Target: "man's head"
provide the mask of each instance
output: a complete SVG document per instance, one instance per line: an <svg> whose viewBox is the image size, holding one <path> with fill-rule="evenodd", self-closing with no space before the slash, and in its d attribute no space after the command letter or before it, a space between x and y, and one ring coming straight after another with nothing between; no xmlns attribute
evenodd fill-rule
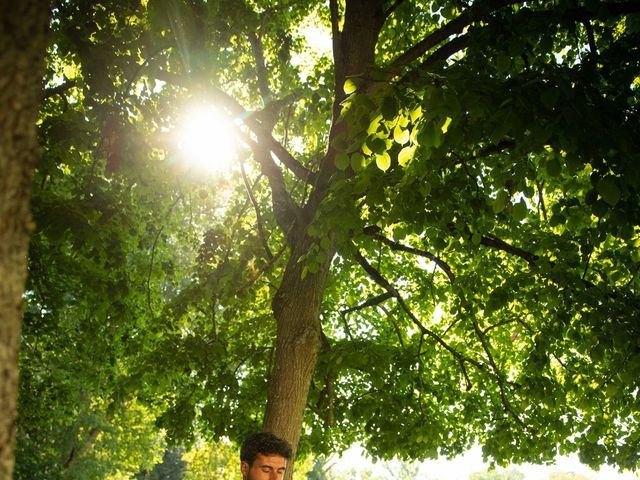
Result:
<svg viewBox="0 0 640 480"><path fill-rule="evenodd" d="M282 480L288 462L292 456L292 449L288 442L268 432L260 432L251 435L245 441L242 446L240 454L241 462L241 469L243 480Z"/></svg>

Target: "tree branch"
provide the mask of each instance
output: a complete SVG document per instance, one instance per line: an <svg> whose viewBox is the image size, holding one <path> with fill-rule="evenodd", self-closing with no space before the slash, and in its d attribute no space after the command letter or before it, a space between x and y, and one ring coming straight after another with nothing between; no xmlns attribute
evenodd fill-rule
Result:
<svg viewBox="0 0 640 480"><path fill-rule="evenodd" d="M398 6L404 2L404 0L395 0L393 4L389 6L389 8L388 9L384 11L384 15L385 19L389 17L397 8Z"/></svg>
<svg viewBox="0 0 640 480"><path fill-rule="evenodd" d="M378 308L384 312L390 320L393 325L396 335L401 346L403 350L407 348L402 337L402 333L398 324L395 322L394 317L391 313L383 304L378 304ZM418 354L418 359L421 364L421 361Z"/></svg>
<svg viewBox="0 0 640 480"><path fill-rule="evenodd" d="M596 55L597 53L597 46L595 40L594 32L593 27L590 20L585 20L582 22L584 26L587 33L590 51L592 55Z"/></svg>
<svg viewBox="0 0 640 480"><path fill-rule="evenodd" d="M452 20L439 29L429 35L394 60L387 68L390 74L390 78L400 73L402 67L406 66L421 57L427 52L453 35L459 34L469 25L473 22L478 20L505 6L522 2L522 0L491 0L483 2L478 2L464 12L458 17Z"/></svg>
<svg viewBox="0 0 640 480"><path fill-rule="evenodd" d="M412 312L399 292L362 256L357 249L354 253L355 259L373 280L387 291L391 296L395 298L402 309L417 327L423 335L427 335L433 339L453 356L461 364L465 378L468 378L466 371L465 362L473 365L481 371L487 371L484 365L474 360L463 355L447 343L437 334L422 324Z"/></svg>
<svg viewBox="0 0 640 480"><path fill-rule="evenodd" d="M424 257L435 263L447 276L452 284L456 278L449 265L435 255L420 249L403 245L385 237L379 233L380 229L375 226L364 228L364 233L385 244L395 251L400 251Z"/></svg>
<svg viewBox="0 0 640 480"><path fill-rule="evenodd" d="M73 446L63 465L63 469L68 469L74 463L78 456L79 450L87 450L91 448L99 435L101 431L99 427L95 426L88 432L87 439L84 445L79 448L77 446Z"/></svg>
<svg viewBox="0 0 640 480"><path fill-rule="evenodd" d="M520 0L489 0L485 2L475 4L464 12L458 17L426 37L394 60L386 69L388 73L387 81L401 73L402 69L421 57L437 45L454 35L460 34L468 26L474 22L487 17L494 12L503 7L524 2ZM594 19L604 19L614 16L633 14L640 12L640 1L630 2L613 2L597 4L595 9L584 7L571 8L566 10L562 18L584 23ZM458 51L466 47L468 40L461 40L468 35L465 34L450 41L421 63L418 67L407 74L403 80L412 79L415 74L426 70L438 61L445 60ZM543 10L541 11L526 11L524 15L539 16L550 19L555 12L551 10Z"/></svg>
<svg viewBox="0 0 640 480"><path fill-rule="evenodd" d="M251 148L256 160L260 165L262 171L268 179L271 188L273 211L277 222L283 233L288 234L294 221L302 217L302 210L293 200L286 189L282 172L273 159L270 151L250 138L248 134L240 131L240 135L245 143Z"/></svg>
<svg viewBox="0 0 640 480"><path fill-rule="evenodd" d="M259 142L275 154L278 159L291 171L299 178L307 182L314 182L315 174L302 165L284 146L274 139L270 131L264 127L258 118L259 114L258 112L251 113L246 111L235 99L218 88L214 87L210 90L213 97L236 118L242 121L256 136Z"/></svg>
<svg viewBox="0 0 640 480"><path fill-rule="evenodd" d="M532 266L540 257L517 247L513 246L498 238L493 236L482 236L479 244L495 249L500 250L519 257L527 261Z"/></svg>
<svg viewBox="0 0 640 480"><path fill-rule="evenodd" d="M538 206L542 215L542 218L546 223L547 219L547 213L545 204L544 199L543 189L544 187L544 181L541 182L540 180L536 179L536 185L538 193Z"/></svg>
<svg viewBox="0 0 640 480"><path fill-rule="evenodd" d="M264 56L263 46L256 33L252 31L248 35L248 39L252 49L254 58L256 65L256 71L258 82L258 86L265 105L266 105L271 97L271 93L269 88L268 77Z"/></svg>
<svg viewBox="0 0 640 480"><path fill-rule="evenodd" d="M512 408L506 393L504 382L500 371L490 350L490 346L484 332L480 328L476 320L472 318L473 327L485 353L486 354L498 384L502 404L506 412L513 417L516 422L524 429L527 428L522 420Z"/></svg>
<svg viewBox="0 0 640 480"><path fill-rule="evenodd" d="M269 247L265 233L259 206L253 194L251 186L248 181L244 167L244 163L240 161L240 166L241 174L246 191L249 198L254 208L256 215L256 219L259 236L265 250L268 260L273 260L273 255Z"/></svg>
<svg viewBox="0 0 640 480"><path fill-rule="evenodd" d="M42 95L42 99L44 100L65 92L76 86L76 80L67 80L59 85L52 87L44 89Z"/></svg>
<svg viewBox="0 0 640 480"><path fill-rule="evenodd" d="M445 61L457 52L463 49L468 45L470 38L468 34L465 34L457 37L445 44L428 57L419 65L414 69L409 72L399 80L399 83L404 83L411 82L420 78L420 75L427 72L432 66L441 61Z"/></svg>
<svg viewBox="0 0 640 480"><path fill-rule="evenodd" d="M394 296L392 292L387 291L387 292L381 294L371 298L360 304L356 306L345 309L340 312L343 318L348 314L357 311L373 306L379 305L381 303Z"/></svg>
<svg viewBox="0 0 640 480"><path fill-rule="evenodd" d="M492 236L482 236L481 239L480 244L494 249L502 251L526 260L530 266L534 266L535 264L541 257L532 253L509 244L502 240ZM583 286L587 288L596 288L595 284L581 277L579 278ZM606 293L606 297L613 299L618 298L620 294L614 290ZM557 284L559 282L551 277L551 281ZM550 262L553 266L556 262Z"/></svg>

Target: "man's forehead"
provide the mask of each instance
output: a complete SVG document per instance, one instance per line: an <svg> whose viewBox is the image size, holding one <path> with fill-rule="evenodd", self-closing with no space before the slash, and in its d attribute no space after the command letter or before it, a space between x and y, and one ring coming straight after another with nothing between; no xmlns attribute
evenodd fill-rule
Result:
<svg viewBox="0 0 640 480"><path fill-rule="evenodd" d="M255 457L254 465L262 465L281 466L285 466L287 461L285 457L277 454L268 455L262 454L257 454L256 459Z"/></svg>

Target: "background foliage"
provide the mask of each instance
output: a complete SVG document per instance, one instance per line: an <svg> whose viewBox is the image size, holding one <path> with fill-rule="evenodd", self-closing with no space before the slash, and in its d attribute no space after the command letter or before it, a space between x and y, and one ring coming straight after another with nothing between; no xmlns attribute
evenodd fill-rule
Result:
<svg viewBox="0 0 640 480"><path fill-rule="evenodd" d="M419 459L460 453L477 440L483 444L486 457L497 462L550 461L557 453L579 452L583 462L637 468L638 450L640 191L638 88L640 86L640 22L637 2L387 2L392 8L378 38L372 79L350 78L344 85L334 85L334 64L329 52L310 51L301 26L310 22L331 31L330 6L306 1L56 1L39 126L43 155L34 182L33 212L37 227L31 246L21 355L20 427L15 478L125 478L158 464L167 444L187 447L225 437L237 441L260 426L274 354L275 328L270 304L287 262L286 233L279 229L270 205L273 191L247 149L238 151L238 166L215 177L188 163L174 133L182 112L189 104L209 102L221 90L241 103L249 114L269 116L278 107L274 135L309 170L316 171L329 143L334 154L334 172L307 232L315 240L303 259L304 275L315 275L334 247L337 251L321 307L323 346L311 385L300 452L330 453L359 441L380 458ZM462 22L440 51L409 59L399 56L421 41ZM295 203L307 202L315 186L283 168L284 187ZM218 468L201 446L191 452L189 477ZM348 134L329 136L335 90L346 96L333 119L347 124ZM267 78L275 98L261 98L261 79ZM256 45L261 45L267 77L260 73Z"/></svg>

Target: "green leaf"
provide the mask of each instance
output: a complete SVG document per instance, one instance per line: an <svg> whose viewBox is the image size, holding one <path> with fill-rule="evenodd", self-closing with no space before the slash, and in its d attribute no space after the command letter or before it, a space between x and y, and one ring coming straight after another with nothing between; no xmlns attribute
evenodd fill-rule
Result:
<svg viewBox="0 0 640 480"><path fill-rule="evenodd" d="M499 213L503 211L510 196L506 190L502 189L498 193L494 201L492 206L494 213Z"/></svg>
<svg viewBox="0 0 640 480"><path fill-rule="evenodd" d="M602 218L606 216L610 208L607 202L602 199L597 199L592 206L592 213L598 217Z"/></svg>
<svg viewBox="0 0 640 480"><path fill-rule="evenodd" d="M614 207L619 201L621 197L621 192L614 177L608 176L600 180L596 186L596 189L606 203Z"/></svg>
<svg viewBox="0 0 640 480"><path fill-rule="evenodd" d="M335 160L336 167L340 170L345 170L350 165L350 161L349 156L345 153L340 153L336 155Z"/></svg>
<svg viewBox="0 0 640 480"><path fill-rule="evenodd" d="M386 172L390 167L391 163L391 159L388 153L384 152L381 154L376 155L376 164L380 170L384 171Z"/></svg>
<svg viewBox="0 0 640 480"><path fill-rule="evenodd" d="M415 123L416 121L422 117L422 108L419 104L416 108L411 111L410 116L411 121Z"/></svg>
<svg viewBox="0 0 640 480"><path fill-rule="evenodd" d="M77 70L76 66L67 64L63 67L63 71L64 75L67 79L72 80L76 78Z"/></svg>
<svg viewBox="0 0 640 480"><path fill-rule="evenodd" d="M560 161L556 158L552 158L552 159L548 161L545 167L547 174L552 177L558 177L561 173L562 167Z"/></svg>
<svg viewBox="0 0 640 480"><path fill-rule="evenodd" d="M441 130L443 134L447 132L452 120L450 117L447 117L444 122L442 126L441 125Z"/></svg>
<svg viewBox="0 0 640 480"><path fill-rule="evenodd" d="M348 148L349 144L346 133L342 132L341 132L334 137L331 142L331 146L337 150L340 151L344 151Z"/></svg>
<svg viewBox="0 0 640 480"><path fill-rule="evenodd" d="M385 140L379 137L375 137L372 139L367 139L367 143L371 151L376 154L380 155L387 150L387 144Z"/></svg>
<svg viewBox="0 0 640 480"><path fill-rule="evenodd" d="M521 221L522 220L526 217L528 210L525 200L521 200L513 206L512 215L513 219L517 221Z"/></svg>
<svg viewBox="0 0 640 480"><path fill-rule="evenodd" d="M343 88L344 91L346 95L349 95L353 93L357 90L357 85L356 83L353 79L349 78L345 81Z"/></svg>
<svg viewBox="0 0 640 480"><path fill-rule="evenodd" d="M371 121L367 129L367 133L371 135L376 133L378 130L378 128L383 117L382 115L378 115Z"/></svg>
<svg viewBox="0 0 640 480"><path fill-rule="evenodd" d="M540 96L540 97L545 106L549 109L551 109L555 106L560 95L559 89L553 86L545 89Z"/></svg>
<svg viewBox="0 0 640 480"><path fill-rule="evenodd" d="M409 140L410 136L410 133L408 129L404 129L399 126L401 125L396 125L393 132L393 136L396 143L402 145L406 144Z"/></svg>
<svg viewBox="0 0 640 480"><path fill-rule="evenodd" d="M409 147L405 147L399 152L398 157L398 163L403 167L407 165L408 163L413 157L415 153L416 147L414 146L407 146Z"/></svg>
<svg viewBox="0 0 640 480"><path fill-rule="evenodd" d="M399 107L397 99L393 96L388 96L384 98L381 108L381 112L385 120L392 120L398 113Z"/></svg>
<svg viewBox="0 0 640 480"><path fill-rule="evenodd" d="M431 124L427 125L418 136L419 143L424 146L429 147L434 147L436 148L441 145L442 141L441 134L441 129L436 127L432 122Z"/></svg>
<svg viewBox="0 0 640 480"><path fill-rule="evenodd" d="M361 171L364 166L364 156L360 153L356 152L351 155L350 162L351 168L356 172Z"/></svg>

